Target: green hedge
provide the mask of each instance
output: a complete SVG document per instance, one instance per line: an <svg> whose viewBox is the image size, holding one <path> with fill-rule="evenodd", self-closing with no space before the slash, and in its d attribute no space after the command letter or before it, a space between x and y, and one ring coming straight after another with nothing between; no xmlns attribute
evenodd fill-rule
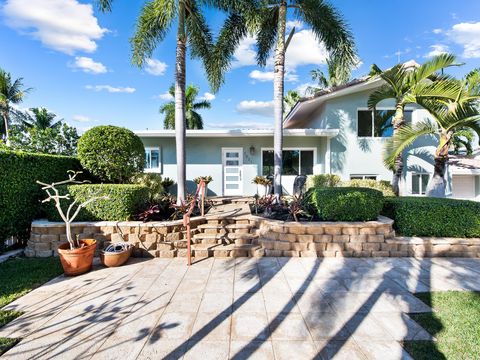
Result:
<svg viewBox="0 0 480 360"><path fill-rule="evenodd" d="M480 237L480 203L471 201L439 198L415 197L401 197L395 198L386 198L382 214L393 219L395 228L401 235L408 236L460 237Z"/></svg>
<svg viewBox="0 0 480 360"><path fill-rule="evenodd" d="M108 199L100 199L94 202L88 204L85 208L81 210L78 216L74 221L95 221L99 220L112 221L124 221L130 219L145 207L150 197L149 189L145 186L129 184L83 184L81 185L69 185L60 189L61 193L69 193L72 199L76 199L77 203L81 203L94 196L108 196ZM52 221L62 221L53 205L48 206L48 219ZM62 208L66 209L72 200L62 200Z"/></svg>
<svg viewBox="0 0 480 360"><path fill-rule="evenodd" d="M317 175L311 175L307 176L306 189L314 188L335 187L340 185L341 181L341 179L338 175L332 174L321 174Z"/></svg>
<svg viewBox="0 0 480 360"><path fill-rule="evenodd" d="M318 218L323 221L365 221L376 220L382 209L383 205L383 194L377 190L365 188L355 188L340 187L336 188L320 188L312 189L309 193L309 201L313 211Z"/></svg>
<svg viewBox="0 0 480 360"><path fill-rule="evenodd" d="M63 156L38 154L0 150L0 247L3 246L3 240L11 236L17 236L23 240L28 238L31 221L37 216L41 208L41 200L44 196L39 186L35 181L38 180L49 183L66 179L68 170L73 170L77 171L81 169L80 163L76 158Z"/></svg>
<svg viewBox="0 0 480 360"><path fill-rule="evenodd" d="M370 188L378 190L382 192L384 196L395 196L393 189L389 181L379 181L371 179L355 179L351 180L342 182L341 186L348 187L355 187Z"/></svg>

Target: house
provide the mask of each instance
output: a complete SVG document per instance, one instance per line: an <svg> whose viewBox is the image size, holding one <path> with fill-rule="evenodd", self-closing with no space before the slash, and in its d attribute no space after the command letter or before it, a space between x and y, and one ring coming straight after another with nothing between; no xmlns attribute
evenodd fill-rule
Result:
<svg viewBox="0 0 480 360"><path fill-rule="evenodd" d="M360 179L391 180L392 174L383 164L382 157L384 141L394 133L390 123L394 112L393 102L387 101L379 106L375 114L367 106L368 95L383 83L379 80L360 79L336 88L299 101L284 120L284 157L282 184L286 193L292 193L294 178L300 174L338 174L343 180ZM238 129L234 130L187 130L186 150L187 164L186 174L188 191L196 189L192 179L198 176L212 175L214 181L209 184L209 194L228 196L256 194L256 187L251 180L258 175L269 175L273 173L273 129ZM406 165L400 191L402 195L424 196L428 181L433 172L433 156L436 145L434 138L424 138L414 143L405 153ZM175 130L146 130L135 132L141 137L146 149L146 171L156 172L176 180ZM476 151L473 156L452 156L452 164L448 167L447 180L447 196L480 201L480 152ZM416 106L406 108L405 117L408 122L419 121L430 115L425 110Z"/></svg>

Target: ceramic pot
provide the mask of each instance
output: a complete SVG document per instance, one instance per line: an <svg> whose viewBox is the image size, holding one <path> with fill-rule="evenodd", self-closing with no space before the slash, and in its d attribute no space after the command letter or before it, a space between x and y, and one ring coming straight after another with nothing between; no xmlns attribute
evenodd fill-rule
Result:
<svg viewBox="0 0 480 360"><path fill-rule="evenodd" d="M134 246L130 246L129 248L123 251L119 252L109 252L101 251L100 254L100 260L103 265L107 267L117 267L122 265L126 263L131 255Z"/></svg>
<svg viewBox="0 0 480 360"><path fill-rule="evenodd" d="M91 270L97 242L93 239L85 239L79 241L81 247L74 249L70 249L70 245L68 242L60 245L58 248L59 257L64 270L65 275L69 276L73 276L83 274Z"/></svg>

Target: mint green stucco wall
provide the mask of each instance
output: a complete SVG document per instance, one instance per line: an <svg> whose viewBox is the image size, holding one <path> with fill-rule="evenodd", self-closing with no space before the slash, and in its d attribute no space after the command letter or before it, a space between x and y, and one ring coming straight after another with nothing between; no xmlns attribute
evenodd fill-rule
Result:
<svg viewBox="0 0 480 360"><path fill-rule="evenodd" d="M250 182L255 176L261 174L261 148L273 148L273 137L226 137L194 138L188 137L186 144L187 166L187 186L189 191L193 191L195 186L192 180L196 177L209 175L213 177L213 181L209 185L210 195L223 195L222 148L243 148L243 174L242 179L244 195L254 195L256 191L256 186ZM143 137L142 141L146 147L157 147L161 149L161 175L176 180L176 170L175 139L170 137ZM325 155L327 147L327 139L322 137L288 137L284 137L284 148L316 148L316 157L314 167L317 174L325 171ZM292 177L285 177L283 184L287 193L291 192ZM249 153L252 145L255 149L254 154Z"/></svg>

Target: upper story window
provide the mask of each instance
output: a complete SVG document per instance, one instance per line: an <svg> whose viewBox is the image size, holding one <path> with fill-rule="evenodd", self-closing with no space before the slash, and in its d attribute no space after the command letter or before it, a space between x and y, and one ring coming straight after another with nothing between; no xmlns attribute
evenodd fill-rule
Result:
<svg viewBox="0 0 480 360"><path fill-rule="evenodd" d="M365 174L352 174L351 176L350 174L350 179L353 180L377 180L377 175Z"/></svg>
<svg viewBox="0 0 480 360"><path fill-rule="evenodd" d="M395 114L395 109L378 109L374 112L368 109L360 109L357 113L357 137L391 137L393 134L392 120ZM405 110L404 115L405 120L407 123L411 123L413 110Z"/></svg>
<svg viewBox="0 0 480 360"><path fill-rule="evenodd" d="M160 149L158 148L147 147L146 149L145 147L145 171L148 172L148 171L155 172L160 172Z"/></svg>
<svg viewBox="0 0 480 360"><path fill-rule="evenodd" d="M295 149L293 150L283 150L282 156L283 164L282 175L313 175L314 159L314 150L306 149ZM264 176L270 175L274 175L274 154L273 150L262 150L262 172Z"/></svg>

